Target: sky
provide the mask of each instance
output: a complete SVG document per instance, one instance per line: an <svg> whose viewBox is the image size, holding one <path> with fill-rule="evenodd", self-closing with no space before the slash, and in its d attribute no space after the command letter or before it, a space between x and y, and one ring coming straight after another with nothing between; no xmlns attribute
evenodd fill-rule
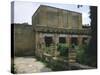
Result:
<svg viewBox="0 0 100 75"><path fill-rule="evenodd" d="M89 6L85 5L81 6L83 7L77 8L77 5L69 4L57 4L53 3L55 4L51 3L40 3L28 2L20 1L16 1L13 3L15 4L10 7L15 9L13 10L12 8L11 10L12 14L11 12L11 23L27 23L31 25L32 25L32 16L38 8L40 5L46 5L55 7L68 10L77 12L82 13L82 22L83 26L85 24L90 24L90 20L91 21L89 17L90 14L89 13L90 11Z"/></svg>

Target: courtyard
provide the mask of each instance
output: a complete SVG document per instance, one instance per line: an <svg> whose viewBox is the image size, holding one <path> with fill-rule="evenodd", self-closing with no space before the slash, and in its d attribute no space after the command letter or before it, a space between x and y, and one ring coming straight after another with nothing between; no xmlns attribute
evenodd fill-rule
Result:
<svg viewBox="0 0 100 75"><path fill-rule="evenodd" d="M37 60L36 58L32 57L15 57L14 62L14 66L16 74L17 73L29 73L42 72L48 72L52 71L50 68L46 67L46 64L42 62Z"/></svg>

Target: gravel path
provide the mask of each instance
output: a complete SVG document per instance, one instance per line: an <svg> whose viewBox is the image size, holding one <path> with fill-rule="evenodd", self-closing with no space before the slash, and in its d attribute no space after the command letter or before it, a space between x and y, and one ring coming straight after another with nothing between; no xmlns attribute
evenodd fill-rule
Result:
<svg viewBox="0 0 100 75"><path fill-rule="evenodd" d="M36 60L35 58L31 57L16 57L14 61L15 66L14 64L14 66L17 73L28 73L41 72L48 72L52 71L50 68L46 67L46 65L45 64L41 62Z"/></svg>

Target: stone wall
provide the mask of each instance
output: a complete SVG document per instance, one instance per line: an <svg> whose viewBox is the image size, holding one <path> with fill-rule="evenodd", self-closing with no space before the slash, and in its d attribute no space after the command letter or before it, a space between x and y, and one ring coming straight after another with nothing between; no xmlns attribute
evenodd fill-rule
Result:
<svg viewBox="0 0 100 75"><path fill-rule="evenodd" d="M14 24L14 48L15 56L21 56L26 55L31 56L29 55L34 55L33 44L33 39L32 41L33 36L32 33L33 35L32 29L32 25L24 24Z"/></svg>
<svg viewBox="0 0 100 75"><path fill-rule="evenodd" d="M41 5L36 12L32 17L32 24L38 26L44 26L58 28L75 29L81 29L82 27L82 14L77 12L66 10L62 9L49 6Z"/></svg>

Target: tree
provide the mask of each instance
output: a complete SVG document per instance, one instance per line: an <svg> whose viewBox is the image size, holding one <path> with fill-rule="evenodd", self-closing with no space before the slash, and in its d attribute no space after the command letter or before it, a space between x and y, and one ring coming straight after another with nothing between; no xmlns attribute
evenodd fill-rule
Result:
<svg viewBox="0 0 100 75"><path fill-rule="evenodd" d="M88 52L87 56L90 61L87 63L90 64L92 66L98 67L97 66L97 7L95 6L90 6L90 11L91 25L91 39L89 45L89 49L88 47L87 54Z"/></svg>
<svg viewBox="0 0 100 75"><path fill-rule="evenodd" d="M89 59L83 62L85 62L89 65L92 66L97 67L97 7L95 6L90 6L90 12L91 26L91 37L89 45L87 50L85 50L86 57L84 58L88 59L87 58ZM82 5L78 5L77 8L83 7L82 6Z"/></svg>

